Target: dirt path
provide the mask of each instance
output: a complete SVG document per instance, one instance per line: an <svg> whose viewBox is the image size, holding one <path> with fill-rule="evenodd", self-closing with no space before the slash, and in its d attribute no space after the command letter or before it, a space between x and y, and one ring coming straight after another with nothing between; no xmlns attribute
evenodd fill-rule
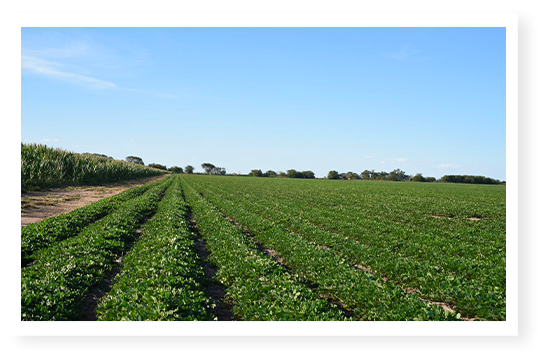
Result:
<svg viewBox="0 0 547 361"><path fill-rule="evenodd" d="M80 186L49 189L24 193L21 194L21 226L25 226L31 223L39 222L44 219L66 213L99 200L116 194L130 188L152 182L164 178L170 174L160 176L119 182L98 186Z"/></svg>

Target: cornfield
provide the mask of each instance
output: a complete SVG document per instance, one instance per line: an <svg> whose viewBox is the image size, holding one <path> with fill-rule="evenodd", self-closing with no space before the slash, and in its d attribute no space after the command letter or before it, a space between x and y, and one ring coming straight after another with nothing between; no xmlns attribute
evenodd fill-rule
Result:
<svg viewBox="0 0 547 361"><path fill-rule="evenodd" d="M57 148L52 148L39 144L25 144L21 143L21 191L66 185L92 185L152 176L161 174L166 172L160 170L124 161L116 160L95 155L81 154L71 152Z"/></svg>

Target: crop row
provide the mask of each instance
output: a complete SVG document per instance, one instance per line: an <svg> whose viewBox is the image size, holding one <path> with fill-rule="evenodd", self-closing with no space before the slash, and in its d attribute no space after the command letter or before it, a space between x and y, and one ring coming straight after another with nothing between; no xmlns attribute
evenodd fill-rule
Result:
<svg viewBox="0 0 547 361"><path fill-rule="evenodd" d="M240 228L230 222L208 201L199 195L188 183L184 182L184 191L187 199L192 208L194 218L200 232L206 241L206 246L210 254L208 261L218 268L215 278L227 287L226 294L226 302L232 305L232 312L239 320L341 320L345 319L344 314L336 307L331 305L308 287L300 282L299 278L286 271L282 266L261 252L254 241L243 233Z"/></svg>
<svg viewBox="0 0 547 361"><path fill-rule="evenodd" d="M21 255L22 265L25 266L32 261L32 256L34 252L76 235L85 227L117 209L125 202L142 194L151 187L151 183L141 186L132 188L111 197L103 199L72 211L68 213L46 219L21 228Z"/></svg>
<svg viewBox="0 0 547 361"><path fill-rule="evenodd" d="M151 188L142 195L125 203L116 211L96 222L76 236L57 243L34 253L34 262L28 267L21 269L21 319L26 320L72 320L81 318L83 313L82 303L91 288L98 285L112 268L117 258L121 255L127 242L135 239L139 223L156 210L157 205L166 189L171 183L171 179L167 178L153 184Z"/></svg>
<svg viewBox="0 0 547 361"><path fill-rule="evenodd" d="M154 217L143 225L141 236L123 259L120 272L113 281L113 288L99 301L97 312L99 320L212 320L209 301L204 292L205 277L197 251L198 251L185 217L187 213L187 205L183 199L180 178L176 178L165 194Z"/></svg>
<svg viewBox="0 0 547 361"><path fill-rule="evenodd" d="M322 188L312 183L309 188L297 184L285 185L248 183L246 179L238 182L205 179L203 183L245 198L261 199L269 202L274 201L275 206L290 209L321 225L339 230L347 236L358 238L363 241L384 245L388 242L400 239L396 233L403 230L407 239L412 240L413 236L428 234L427 249L415 249L425 244L421 242L414 243L408 242L399 246L399 253L409 250L405 256L426 253L430 251L437 255L441 252L451 253L456 252L458 257L476 258L477 252L473 252L479 246L483 257L497 257L504 262L504 257L500 257L505 248L505 233L504 198L495 193L489 196L473 192L468 194L464 192L443 194L443 186L449 187L454 185L426 185L404 184L409 187L439 187L437 198L426 189L410 188L402 190L374 187L354 188L349 192L342 188L332 192L328 186L334 183L317 182ZM468 216L485 215L479 222L469 221ZM451 249L448 241L457 240L458 249ZM438 214L449 215L454 218L441 216L431 217Z"/></svg>
<svg viewBox="0 0 547 361"><path fill-rule="evenodd" d="M316 244L296 234L292 233L270 220L263 218L234 202L227 201L211 193L207 193L207 199L233 219L244 226L246 230L253 234L255 238L265 246L274 250L286 265L290 267L292 272L301 276L308 280L317 284L320 293L338 301L351 311L361 320L439 320L456 319L457 315L448 312L439 307L430 305L420 300L417 296L407 293L400 288L356 268L345 259L331 250L320 247ZM197 181L187 180L195 186Z"/></svg>
<svg viewBox="0 0 547 361"><path fill-rule="evenodd" d="M366 266L383 276L427 299L449 303L465 316L487 319L503 319L505 314L505 268L501 265L490 265L472 258L458 257L450 254L439 257L440 253L427 254L420 249L429 247L431 240L427 233L412 235L415 239L420 239L421 247L415 247L412 254L402 254L397 246L389 246L388 242L378 245L356 241L340 233L310 222L308 218L314 211L309 209L304 215L301 211L302 207L296 201L286 200L280 203L278 198L261 195L244 197L242 191L233 190L228 192L220 187L213 187L200 188L209 197L220 196L227 202L234 202L259 215L301 235L319 245L330 247L339 255L355 264ZM397 224L392 224L392 235L398 231ZM460 246L455 243L452 247L456 248ZM335 220L337 215L331 215ZM493 262L490 257L487 262Z"/></svg>

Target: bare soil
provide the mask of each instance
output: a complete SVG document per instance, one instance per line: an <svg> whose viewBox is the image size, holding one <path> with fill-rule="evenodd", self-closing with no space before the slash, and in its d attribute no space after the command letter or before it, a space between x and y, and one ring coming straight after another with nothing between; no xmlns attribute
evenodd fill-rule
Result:
<svg viewBox="0 0 547 361"><path fill-rule="evenodd" d="M88 293L82 304L83 314L82 321L97 321L97 316L96 311L99 300L107 294L110 290L114 279L121 271L121 265L123 257L127 254L140 237L142 233L142 225L149 221L153 217L151 216L144 219L136 231L136 238L127 242L122 253L118 259L114 260L115 263L112 269L106 275L100 284L92 288Z"/></svg>
<svg viewBox="0 0 547 361"><path fill-rule="evenodd" d="M209 256L209 252L206 247L204 239L198 230L191 211L187 216L187 219L190 224L194 237L193 237L198 249L198 254L202 262L205 275L208 281L205 291L215 306L211 313L216 317L218 321L234 321L235 319L230 307L224 300L226 296L226 287L222 284L214 279L217 272L217 270L208 260Z"/></svg>
<svg viewBox="0 0 547 361"><path fill-rule="evenodd" d="M31 223L39 222L44 219L66 213L104 198L112 196L130 188L146 184L168 176L168 174L156 177L146 178L113 183L99 186L76 186L48 189L24 193L21 193L21 226L25 226Z"/></svg>

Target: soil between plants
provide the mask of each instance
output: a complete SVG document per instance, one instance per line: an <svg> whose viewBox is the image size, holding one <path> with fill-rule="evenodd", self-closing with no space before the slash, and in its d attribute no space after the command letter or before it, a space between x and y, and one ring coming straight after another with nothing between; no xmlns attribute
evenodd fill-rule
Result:
<svg viewBox="0 0 547 361"><path fill-rule="evenodd" d="M144 178L107 184L98 186L76 186L57 188L21 193L21 226L25 226L29 224L38 222L44 219L63 214L97 201L104 198L109 197L131 188L159 180L170 174L160 176Z"/></svg>

